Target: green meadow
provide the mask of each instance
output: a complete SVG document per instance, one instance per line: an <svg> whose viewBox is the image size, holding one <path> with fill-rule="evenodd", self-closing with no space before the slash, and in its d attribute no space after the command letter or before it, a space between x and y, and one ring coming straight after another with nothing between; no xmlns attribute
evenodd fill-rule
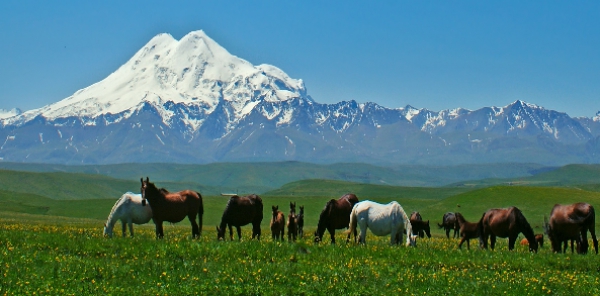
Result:
<svg viewBox="0 0 600 296"><path fill-rule="evenodd" d="M509 253L505 239L500 239L495 251L480 250L475 242L470 250L458 250L458 239L447 239L436 225L446 211L460 212L470 221L477 221L488 208L519 206L536 233L542 233L542 222L556 202L565 204L582 201L600 208L600 173L596 166L569 166L525 178L466 181L439 187L396 186L322 179L309 179L291 182L278 188L259 193L265 206L261 241L250 241L251 228L247 226L242 229L242 241L217 241L215 229L229 197L204 194L205 212L201 239L192 240L189 221L165 225L165 239L155 240L153 223L133 226L137 236L124 238L118 235L111 239L102 236L102 227L116 199L126 191L139 192L139 181L88 173L0 171L0 295L69 295L96 294L121 295L127 293L151 295L214 294L237 295L324 294L335 293L355 295L376 294L436 295L445 294L539 295L544 294L600 294L600 257L593 253L585 255L551 253L548 241L535 255L522 246ZM372 200L385 203L396 199L408 213L417 211L432 224L433 239L418 239L417 247L389 246L389 237L376 237L368 233L366 246L345 242L345 231L337 231L337 245L326 243L314 244L312 240L319 214L326 202L352 191L362 200ZM277 205L287 213L289 201L305 206L305 237L295 242L272 241L268 227L271 205ZM187 181L156 181L157 185L173 191L189 188L202 192L205 185ZM120 234L120 222L115 226L115 234Z"/></svg>

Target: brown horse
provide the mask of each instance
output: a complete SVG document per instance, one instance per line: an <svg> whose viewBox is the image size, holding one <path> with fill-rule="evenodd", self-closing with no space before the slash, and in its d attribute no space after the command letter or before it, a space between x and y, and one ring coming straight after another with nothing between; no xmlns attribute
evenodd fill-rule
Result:
<svg viewBox="0 0 600 296"><path fill-rule="evenodd" d="M296 218L297 218L298 236L301 238L303 238L303 234L304 218L304 206L301 206L299 207L300 211Z"/></svg>
<svg viewBox="0 0 600 296"><path fill-rule="evenodd" d="M284 239L285 225L285 216L282 212L278 210L278 206L272 206L272 218L270 224L271 231L273 240L276 240L280 238L283 240Z"/></svg>
<svg viewBox="0 0 600 296"><path fill-rule="evenodd" d="M459 225L456 219L455 213L451 212L448 212L444 214L442 224L438 224L439 228L444 228L447 238L449 238L449 234L452 229L454 230L453 238L458 237L459 231Z"/></svg>
<svg viewBox="0 0 600 296"><path fill-rule="evenodd" d="M470 239L474 239L479 237L479 222L474 223L466 221L466 220L462 214L457 212L455 216L460 228L460 233L461 239L458 246L460 250L462 245L466 240L467 244L467 248L470 249Z"/></svg>
<svg viewBox="0 0 600 296"><path fill-rule="evenodd" d="M430 229L430 225L429 220L425 221L423 221L421 216L419 212L413 212L410 217L410 222L412 226L412 233L413 235L417 235L421 238L423 238L426 234L428 238L431 238Z"/></svg>
<svg viewBox="0 0 600 296"><path fill-rule="evenodd" d="M240 197L236 195L232 196L229 200L222 216L220 226L217 226L217 236L218 240L224 239L226 228L228 225L230 234L230 239L233 240L233 235L232 226L235 226L238 234L238 239L241 240L241 229L240 227L251 223L253 227L252 234L252 239L256 238L260 240L261 230L260 225L263 218L263 206L262 199L257 195L253 194L248 196Z"/></svg>
<svg viewBox="0 0 600 296"><path fill-rule="evenodd" d="M197 192L188 190L172 193L163 188L159 189L153 183L149 182L148 176L145 181L141 177L141 191L143 202L148 201L149 205L152 210L153 214L152 218L155 224L156 237L160 238L164 238L163 227L163 221L175 223L182 221L187 215L192 227L192 237L197 238L201 233L202 228L203 204L201 195ZM198 215L198 224L195 220Z"/></svg>
<svg viewBox="0 0 600 296"><path fill-rule="evenodd" d="M357 196L353 194L346 194L339 198L338 200L332 199L328 201L321 213L319 219L316 232L314 234L314 242L318 243L322 240L325 230L327 230L331 237L331 243L335 245L335 230L346 228L349 226L351 212L354 205L359 202ZM349 240L351 235L349 232L347 240ZM357 234L355 229L354 233L355 238Z"/></svg>
<svg viewBox="0 0 600 296"><path fill-rule="evenodd" d="M423 224L425 223L420 223L420 221L423 221L422 217L419 212L415 211L411 213L410 219L409 219L412 225L413 235L417 235L421 238L424 238L425 234L424 232L426 227L428 229L427 234L429 238L431 237L430 232L429 221L427 221L427 225Z"/></svg>
<svg viewBox="0 0 600 296"><path fill-rule="evenodd" d="M589 247L587 236L587 232L589 229L592 238L596 254L598 254L598 242L595 233L595 210L589 203L577 203L569 205L562 205L556 204L553 208L550 215L550 222L544 221L544 228L552 246L554 252L561 253L561 243L565 242L565 252L566 250L566 242L569 240L578 242L578 253L586 254Z"/></svg>
<svg viewBox="0 0 600 296"><path fill-rule="evenodd" d="M488 236L490 239L490 246L493 251L497 237L508 238L509 250L513 250L519 233L523 233L529 242L529 250L537 253L538 247L533 230L520 210L516 206L503 209L491 209L484 213L479 223L480 231L480 243L483 248L487 248Z"/></svg>
<svg viewBox="0 0 600 296"><path fill-rule="evenodd" d="M290 202L290 213L288 216L287 226L288 230L288 241L294 241L296 240L298 231L297 226L297 217L295 211L296 204Z"/></svg>

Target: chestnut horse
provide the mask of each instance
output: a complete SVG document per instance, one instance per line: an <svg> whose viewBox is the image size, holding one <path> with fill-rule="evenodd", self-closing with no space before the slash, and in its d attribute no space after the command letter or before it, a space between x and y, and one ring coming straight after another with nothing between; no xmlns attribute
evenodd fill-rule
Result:
<svg viewBox="0 0 600 296"><path fill-rule="evenodd" d="M423 221L422 217L419 212L414 211L416 212L412 212L410 218L410 222L412 226L412 234L414 235L418 235L418 237L423 238L424 238L425 234L426 234L428 238L431 238L430 229L430 225L429 220L425 221Z"/></svg>
<svg viewBox="0 0 600 296"><path fill-rule="evenodd" d="M443 219L442 224L438 224L439 228L444 228L447 238L449 238L449 234L452 229L454 230L453 238L458 237L459 230L459 226L457 221L456 218L455 213L451 212L448 212L443 215Z"/></svg>
<svg viewBox="0 0 600 296"><path fill-rule="evenodd" d="M235 226L238 234L238 239L241 240L241 229L240 227L251 223L253 227L252 235L252 239L256 238L260 240L261 230L260 225L263 218L263 206L262 199L257 195L253 194L248 196L240 197L236 195L232 196L229 200L222 216L220 226L217 226L217 236L218 240L224 239L226 228L228 225L230 234L230 239L233 240L233 235L232 226Z"/></svg>
<svg viewBox="0 0 600 296"><path fill-rule="evenodd" d="M141 193L144 205L147 200L153 214L152 218L156 227L156 235L159 239L164 237L163 226L164 221L175 223L182 221L187 215L192 227L192 237L196 238L200 236L202 227L203 207L202 197L199 193L191 190L187 190L171 193L164 188L158 189L154 183L149 182L148 176L145 181L141 177ZM198 224L195 220L198 215Z"/></svg>
<svg viewBox="0 0 600 296"><path fill-rule="evenodd" d="M296 204L290 202L290 213L288 216L287 226L288 230L288 241L295 241L297 237L298 230L297 227L297 217L295 212Z"/></svg>
<svg viewBox="0 0 600 296"><path fill-rule="evenodd" d="M554 252L561 253L561 243L565 242L565 252L566 250L566 242L569 240L578 242L578 253L586 254L589 247L587 236L587 230L591 234L596 254L598 254L598 242L595 233L595 210L589 203L576 203L569 205L562 205L556 204L553 208L550 215L550 222L544 221L544 228L552 246Z"/></svg>
<svg viewBox="0 0 600 296"><path fill-rule="evenodd" d="M460 250L462 245L466 240L467 244L467 248L470 249L470 239L474 239L479 237L479 223L477 222L474 223L466 221L466 220L462 214L457 212L455 216L460 228L460 233L461 239L458 246Z"/></svg>
<svg viewBox="0 0 600 296"><path fill-rule="evenodd" d="M270 224L270 227L272 235L273 240L276 240L280 238L283 240L284 239L285 225L285 216L282 212L278 210L278 206L272 206L272 216Z"/></svg>
<svg viewBox="0 0 600 296"><path fill-rule="evenodd" d="M316 232L314 234L314 242L318 243L322 240L325 230L327 230L331 237L331 243L335 245L335 230L349 227L350 218L350 214L354 205L359 202L359 201L356 195L349 193L339 198L338 200L332 199L328 201L321 213L319 219ZM349 232L347 240L349 240L351 235ZM357 236L356 230L355 230L353 235Z"/></svg>
<svg viewBox="0 0 600 296"><path fill-rule="evenodd" d="M509 250L513 250L519 233L523 233L529 242L529 250L532 251L537 252L538 246L533 230L521 211L515 207L508 207L510 208L498 209L491 209L485 212L479 222L480 232L480 243L483 248L487 248L488 236L490 239L490 246L493 251L496 241L496 237L509 238L508 245Z"/></svg>

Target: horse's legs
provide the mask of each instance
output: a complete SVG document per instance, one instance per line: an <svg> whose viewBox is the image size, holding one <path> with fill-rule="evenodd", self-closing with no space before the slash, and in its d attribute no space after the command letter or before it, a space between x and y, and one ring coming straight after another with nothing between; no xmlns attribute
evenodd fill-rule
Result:
<svg viewBox="0 0 600 296"><path fill-rule="evenodd" d="M164 237L163 228L163 222L161 221L155 221L156 229L156 234L157 238L162 238Z"/></svg>
<svg viewBox="0 0 600 296"><path fill-rule="evenodd" d="M237 236L238 234L238 240L241 240L241 226L236 226Z"/></svg>
<svg viewBox="0 0 600 296"><path fill-rule="evenodd" d="M233 240L233 231L232 226L230 223L228 226L230 234L230 240L234 241Z"/></svg>
<svg viewBox="0 0 600 296"><path fill-rule="evenodd" d="M462 236L458 246L460 250L462 245L465 241L465 240L466 240L467 244L468 250L469 248L469 241L467 240L466 239L466 237L467 236Z"/></svg>
<svg viewBox="0 0 600 296"><path fill-rule="evenodd" d="M126 220L121 220L122 224L122 229L123 237L126 237L126 224L127 224Z"/></svg>
<svg viewBox="0 0 600 296"><path fill-rule="evenodd" d="M446 235L449 240L449 234L451 229L449 228L445 228Z"/></svg>
<svg viewBox="0 0 600 296"><path fill-rule="evenodd" d="M189 214L188 217L192 227L192 238L198 238L200 235L199 231L199 227L196 221L195 222L196 215L192 214Z"/></svg>
<svg viewBox="0 0 600 296"><path fill-rule="evenodd" d="M514 248L516 241L517 237L516 236L512 237L514 236L509 236L508 247L509 251L514 249Z"/></svg>
<svg viewBox="0 0 600 296"><path fill-rule="evenodd" d="M133 237L134 235L133 227L133 223L130 219L128 222L129 232L130 230L130 236ZM124 234L125 236L125 233Z"/></svg>
<svg viewBox="0 0 600 296"><path fill-rule="evenodd" d="M496 235L492 234L490 236L490 246L491 250L494 250L496 241Z"/></svg>
<svg viewBox="0 0 600 296"><path fill-rule="evenodd" d="M331 243L334 244L335 244L335 228L332 227L328 227L327 229L330 235L331 239Z"/></svg>

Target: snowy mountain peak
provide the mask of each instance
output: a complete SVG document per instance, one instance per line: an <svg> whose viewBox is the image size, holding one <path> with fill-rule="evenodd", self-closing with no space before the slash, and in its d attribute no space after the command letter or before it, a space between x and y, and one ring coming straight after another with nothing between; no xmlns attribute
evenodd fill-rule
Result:
<svg viewBox="0 0 600 296"><path fill-rule="evenodd" d="M203 30L191 32L178 40L166 33L158 34L134 54L132 58L103 80L78 91L71 96L56 103L35 110L31 110L6 122L6 124L24 123L40 115L50 120L72 117L84 118L93 124L94 119L106 115L118 115L127 118L148 104L155 107L161 115L165 123L169 123L172 112L166 109L166 104L181 104L193 109L198 110L206 116L214 112L219 104L225 102L230 106L228 121L237 121L250 112L259 101L277 102L297 98L304 98L309 100L302 80L291 78L277 67L266 65L254 66L249 62L231 54L224 48L206 35ZM195 129L200 128L201 120L190 119L185 123Z"/></svg>

